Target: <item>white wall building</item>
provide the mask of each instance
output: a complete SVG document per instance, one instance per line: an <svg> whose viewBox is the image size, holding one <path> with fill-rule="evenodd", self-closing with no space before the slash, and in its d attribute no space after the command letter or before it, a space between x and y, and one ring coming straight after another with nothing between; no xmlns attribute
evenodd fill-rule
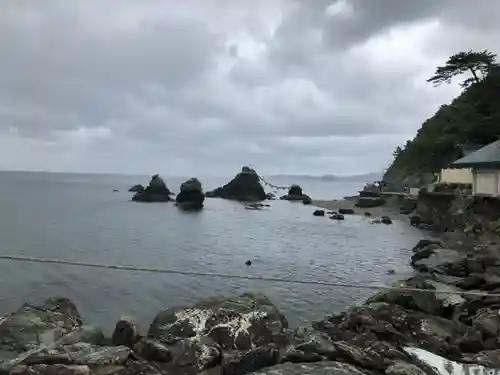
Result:
<svg viewBox="0 0 500 375"><path fill-rule="evenodd" d="M468 168L472 169L472 176L473 194L500 197L500 140L488 145L452 163L450 167L458 170Z"/></svg>

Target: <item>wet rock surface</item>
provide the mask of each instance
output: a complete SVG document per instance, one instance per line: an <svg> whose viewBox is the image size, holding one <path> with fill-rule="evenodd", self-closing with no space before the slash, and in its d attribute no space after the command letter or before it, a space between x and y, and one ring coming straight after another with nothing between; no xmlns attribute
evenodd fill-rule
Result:
<svg viewBox="0 0 500 375"><path fill-rule="evenodd" d="M242 201L259 201L267 199L266 194L260 182L260 178L254 169L244 166L239 174L236 175L230 182L223 186L206 193L206 197L215 198L221 198Z"/></svg>
<svg viewBox="0 0 500 375"><path fill-rule="evenodd" d="M132 318L120 318L110 339L105 339L100 329L85 325L74 304L66 298L52 298L39 305L24 304L19 310L0 319L0 372L7 374L71 375L186 374L338 374L437 375L434 364L439 362L439 372L450 367L470 371L477 369L485 370L500 367L500 296L500 276L496 273L500 264L495 246L453 248L438 241L425 239L413 247L411 263L417 272L414 276L394 284L393 289L381 290L362 304L339 314L330 315L306 327L290 330L286 318L268 298L260 294L246 293L238 296L206 299L189 306L167 308L156 315L146 335L141 335ZM470 290L483 291L490 294L460 295Z"/></svg>
<svg viewBox="0 0 500 375"><path fill-rule="evenodd" d="M147 187L142 191L137 192L132 198L133 201L140 202L166 202L174 200L171 197L172 193L171 192L162 178L157 174L153 175Z"/></svg>

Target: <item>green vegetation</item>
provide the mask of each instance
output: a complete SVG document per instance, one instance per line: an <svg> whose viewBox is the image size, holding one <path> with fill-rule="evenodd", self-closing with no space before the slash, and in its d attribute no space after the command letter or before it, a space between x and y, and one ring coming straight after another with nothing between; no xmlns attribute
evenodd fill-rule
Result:
<svg viewBox="0 0 500 375"><path fill-rule="evenodd" d="M402 181L409 176L417 176L427 173L437 172L442 168L462 156L460 146L469 144L484 145L497 140L500 135L500 67L495 61L496 55L486 51L477 53L471 51L454 54L444 65L437 68L435 74L427 81L436 85L444 83L450 83L453 77L469 72L472 76L459 83L465 90L448 105L442 105L435 115L425 121L413 140L409 140L403 147L397 147L393 154L395 159L384 176L385 181L397 183Z"/></svg>

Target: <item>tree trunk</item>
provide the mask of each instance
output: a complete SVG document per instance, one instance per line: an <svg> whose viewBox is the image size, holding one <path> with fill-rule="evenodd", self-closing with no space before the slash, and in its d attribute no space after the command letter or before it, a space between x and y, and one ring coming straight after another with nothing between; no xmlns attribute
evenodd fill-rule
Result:
<svg viewBox="0 0 500 375"><path fill-rule="evenodd" d="M479 83L480 81L475 70L471 67L469 68L473 76L476 83Z"/></svg>

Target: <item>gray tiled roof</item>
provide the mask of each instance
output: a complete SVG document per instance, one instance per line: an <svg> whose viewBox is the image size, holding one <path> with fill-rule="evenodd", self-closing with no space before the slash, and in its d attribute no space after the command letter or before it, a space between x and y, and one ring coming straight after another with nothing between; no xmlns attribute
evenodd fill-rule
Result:
<svg viewBox="0 0 500 375"><path fill-rule="evenodd" d="M457 160L451 164L451 167L459 168L466 167L477 167L500 166L500 140L499 140L485 146L474 152Z"/></svg>

